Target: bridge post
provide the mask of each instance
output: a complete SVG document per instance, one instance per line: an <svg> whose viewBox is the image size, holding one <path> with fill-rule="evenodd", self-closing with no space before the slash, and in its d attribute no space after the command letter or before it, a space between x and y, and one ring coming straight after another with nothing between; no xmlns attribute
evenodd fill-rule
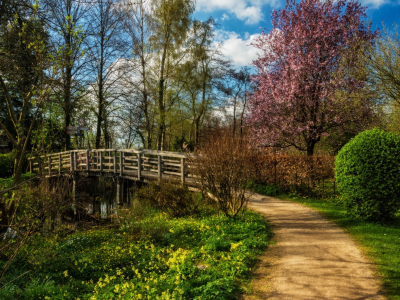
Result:
<svg viewBox="0 0 400 300"><path fill-rule="evenodd" d="M99 161L100 165L100 172L103 172L103 153L101 150L99 153L99 157L100 163Z"/></svg>
<svg viewBox="0 0 400 300"><path fill-rule="evenodd" d="M89 150L86 150L86 171L89 171Z"/></svg>
<svg viewBox="0 0 400 300"><path fill-rule="evenodd" d="M183 185L185 182L185 164L184 166L185 159L183 158L181 158L181 181Z"/></svg>
<svg viewBox="0 0 400 300"><path fill-rule="evenodd" d="M77 183L78 177L75 173L72 177L73 181L72 194L73 201L72 205L74 217L73 218L75 222L76 220L77 211L76 206L76 201Z"/></svg>
<svg viewBox="0 0 400 300"><path fill-rule="evenodd" d="M117 169L116 154L116 150L114 150L114 173L117 173Z"/></svg>
<svg viewBox="0 0 400 300"><path fill-rule="evenodd" d="M120 171L120 176L124 175L123 174L123 166L124 160L123 153L124 152L120 151L120 156L119 154L120 162L120 169L119 167Z"/></svg>
<svg viewBox="0 0 400 300"><path fill-rule="evenodd" d="M122 190L123 185L122 183L122 179L121 177L117 177L117 184L116 197L116 201L118 208L121 204L122 206L122 197L123 199Z"/></svg>
<svg viewBox="0 0 400 300"><path fill-rule="evenodd" d="M74 169L74 167L73 163L74 159L73 152L70 152L70 171L73 171Z"/></svg>
<svg viewBox="0 0 400 300"><path fill-rule="evenodd" d="M161 160L161 156L158 156L158 179L161 180L162 176L162 169Z"/></svg>
<svg viewBox="0 0 400 300"><path fill-rule="evenodd" d="M51 176L51 171L52 163L52 159L49 155L48 165L49 171L49 176Z"/></svg>
<svg viewBox="0 0 400 300"><path fill-rule="evenodd" d="M59 176L61 173L62 165L62 161L61 154L58 155L59 163Z"/></svg>
<svg viewBox="0 0 400 300"><path fill-rule="evenodd" d="M138 179L140 182L141 176L141 153L137 153L138 161Z"/></svg>
<svg viewBox="0 0 400 300"><path fill-rule="evenodd" d="M77 152L73 152L74 154L74 170L77 171L78 170L77 157Z"/></svg>

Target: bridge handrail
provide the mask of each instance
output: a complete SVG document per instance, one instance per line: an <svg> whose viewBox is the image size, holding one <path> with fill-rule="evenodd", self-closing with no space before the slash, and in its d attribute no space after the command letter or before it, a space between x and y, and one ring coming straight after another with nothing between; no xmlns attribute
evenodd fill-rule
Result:
<svg viewBox="0 0 400 300"><path fill-rule="evenodd" d="M73 150L32 157L28 158L31 172L37 170L40 172L47 171L49 176L55 175L55 172L59 174L72 171L87 172L111 172L117 175L121 176L134 173L140 181L142 176L153 177L152 173L157 173L157 177L160 178L164 175L170 176L180 176L183 183L188 174L186 170L185 163L188 154L166 151L143 149L87 149L85 150ZM135 156L125 155L127 154L136 154ZM109 153L105 157L103 153ZM147 158L145 155L151 155ZM170 158L169 160L164 158Z"/></svg>

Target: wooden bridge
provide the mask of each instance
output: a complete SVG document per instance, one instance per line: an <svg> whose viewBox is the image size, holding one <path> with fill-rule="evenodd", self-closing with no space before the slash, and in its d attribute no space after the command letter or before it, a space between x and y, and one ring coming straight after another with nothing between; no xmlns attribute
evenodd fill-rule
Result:
<svg viewBox="0 0 400 300"><path fill-rule="evenodd" d="M120 149L100 149L96 150L74 150L34 157L29 159L30 171L34 172L47 176L55 176L75 172L84 176L102 176L111 177L118 176L128 179L142 181L172 177L179 178L183 184L189 176L185 167L186 154L166 151L148 150Z"/></svg>
<svg viewBox="0 0 400 300"><path fill-rule="evenodd" d="M76 185L76 181L79 176L88 177L112 177L117 179L116 201L120 204L123 199L123 179L146 182L163 178L180 180L182 184L189 184L193 181L187 171L187 154L167 151L124 149L97 149L95 150L74 150L34 157L29 159L29 167L31 172L47 177L52 177L72 174L73 178L73 188L75 193Z"/></svg>

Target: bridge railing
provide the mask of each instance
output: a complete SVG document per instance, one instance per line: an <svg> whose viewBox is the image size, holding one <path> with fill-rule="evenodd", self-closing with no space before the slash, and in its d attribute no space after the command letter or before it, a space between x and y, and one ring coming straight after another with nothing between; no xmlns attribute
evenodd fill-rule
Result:
<svg viewBox="0 0 400 300"><path fill-rule="evenodd" d="M98 174L95 176L100 176L104 173L110 173L117 176L134 177L140 180L144 179L168 177L179 177L184 184L187 175L186 154L166 151L125 149L96 149L94 150L74 150L34 157L30 158L30 171L40 173L49 176L72 172L93 172Z"/></svg>

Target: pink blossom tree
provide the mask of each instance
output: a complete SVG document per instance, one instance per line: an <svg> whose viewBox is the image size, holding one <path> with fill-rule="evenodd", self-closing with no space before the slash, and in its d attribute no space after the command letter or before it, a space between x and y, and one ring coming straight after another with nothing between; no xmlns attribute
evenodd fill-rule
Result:
<svg viewBox="0 0 400 300"><path fill-rule="evenodd" d="M336 136L346 132L346 128L361 128L370 121L374 113L371 97L360 97L360 92L365 86L360 73L363 49L372 46L378 33L371 31L370 26L361 20L365 17L365 9L357 1L305 0L297 3L293 0L288 0L285 9L272 12L271 18L273 27L271 31L262 33L253 45L263 51L253 63L259 72L252 79L259 86L250 97L247 123L253 130L255 142L266 146L285 147L292 146L313 156L315 146L322 138L334 132Z"/></svg>

